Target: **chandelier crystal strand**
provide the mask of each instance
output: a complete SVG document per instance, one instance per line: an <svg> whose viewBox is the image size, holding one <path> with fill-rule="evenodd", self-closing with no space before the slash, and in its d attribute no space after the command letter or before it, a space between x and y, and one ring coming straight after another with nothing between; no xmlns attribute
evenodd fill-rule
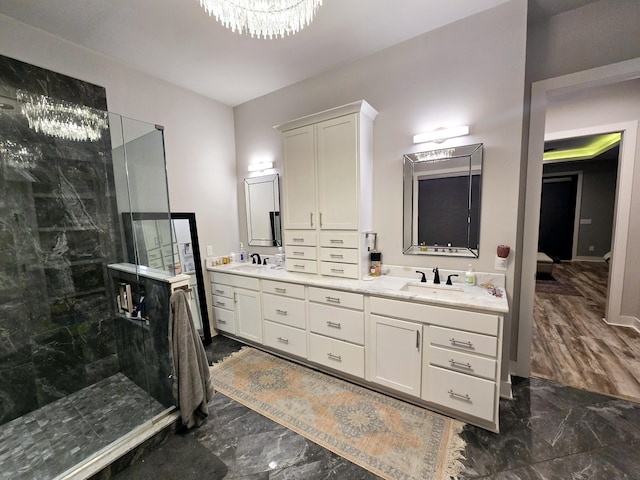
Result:
<svg viewBox="0 0 640 480"><path fill-rule="evenodd" d="M17 99L21 107L21 111L26 117L30 128L35 131L67 140L82 141L95 141L101 138L102 132L108 125L106 112L81 105L48 97L44 95L34 94L17 89Z"/></svg>
<svg viewBox="0 0 640 480"><path fill-rule="evenodd" d="M294 34L310 24L314 17L317 10L322 4L322 0L199 0L200 4L210 16L214 16L219 23L235 32L249 34L253 37L260 37L264 38L283 37Z"/></svg>

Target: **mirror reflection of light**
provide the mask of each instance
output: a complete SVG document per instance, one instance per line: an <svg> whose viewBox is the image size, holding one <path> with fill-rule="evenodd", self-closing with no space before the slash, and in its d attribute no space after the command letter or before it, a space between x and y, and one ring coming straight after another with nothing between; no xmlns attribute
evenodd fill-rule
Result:
<svg viewBox="0 0 640 480"><path fill-rule="evenodd" d="M272 461L268 464L269 468L273 469L277 468L278 464L276 461Z"/></svg>

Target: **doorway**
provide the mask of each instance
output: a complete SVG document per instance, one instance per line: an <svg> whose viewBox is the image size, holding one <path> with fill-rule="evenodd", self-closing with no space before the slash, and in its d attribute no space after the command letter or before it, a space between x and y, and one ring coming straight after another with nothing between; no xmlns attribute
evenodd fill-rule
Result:
<svg viewBox="0 0 640 480"><path fill-rule="evenodd" d="M627 259L627 241L629 234L629 224L638 123L637 119L621 120L596 127L584 127L569 131L560 131L552 136L545 136L545 128L547 105L551 98L561 93L585 92L588 88L619 84L635 78L640 74L640 59L623 62L533 83L532 90L527 169L527 193L524 208L523 242L522 246L518 325L518 346L515 370L517 375L526 377L530 376L530 365L532 349L532 336L539 221L542 184L542 160L545 140L598 133L605 131L623 131L625 136L621 149L614 235L610 268L609 301L607 307L607 320L617 322L626 320L621 316L624 272Z"/></svg>
<svg viewBox="0 0 640 480"><path fill-rule="evenodd" d="M578 183L578 175L563 176L543 177L542 188L539 234L538 251L546 254L556 262L563 261L572 260L574 239L574 223L576 212L576 198Z"/></svg>

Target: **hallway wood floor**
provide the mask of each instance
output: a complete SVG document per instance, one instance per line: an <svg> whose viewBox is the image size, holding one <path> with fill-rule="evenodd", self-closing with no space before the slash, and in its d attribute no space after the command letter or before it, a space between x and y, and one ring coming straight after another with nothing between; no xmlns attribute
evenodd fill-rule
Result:
<svg viewBox="0 0 640 480"><path fill-rule="evenodd" d="M565 385L640 402L640 333L630 328L607 325L602 319L605 313L608 265L604 263L582 262L554 264L553 275L555 281L540 279L537 284L535 298L531 369L532 376L553 380Z"/></svg>

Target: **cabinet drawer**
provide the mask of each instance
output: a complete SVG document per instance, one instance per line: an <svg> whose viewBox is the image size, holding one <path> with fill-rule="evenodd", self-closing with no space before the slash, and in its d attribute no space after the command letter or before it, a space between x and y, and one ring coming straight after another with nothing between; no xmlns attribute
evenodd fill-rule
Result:
<svg viewBox="0 0 640 480"><path fill-rule="evenodd" d="M262 289L263 293L273 294L295 298L305 299L305 289L304 285L287 283L268 280L262 280Z"/></svg>
<svg viewBox="0 0 640 480"><path fill-rule="evenodd" d="M326 276L330 276L348 278L358 279L360 276L360 271L358 265L349 264L341 263L325 262L321 262L321 274Z"/></svg>
<svg viewBox="0 0 640 480"><path fill-rule="evenodd" d="M210 272L210 279L212 283L230 285L234 284L233 283L233 277L234 275L226 273L216 272Z"/></svg>
<svg viewBox="0 0 640 480"><path fill-rule="evenodd" d="M172 245L166 245L168 246L161 247L162 257L172 256L174 252L173 247ZM177 251L176 253L176 257L178 257Z"/></svg>
<svg viewBox="0 0 640 480"><path fill-rule="evenodd" d="M355 293L346 292L322 288L310 287L309 290L309 301L314 302L321 303L335 306L339 306L354 309L363 310L364 304L363 295Z"/></svg>
<svg viewBox="0 0 640 480"><path fill-rule="evenodd" d="M496 386L494 382L447 370L432 366L428 366L427 393L426 400L488 421L494 421Z"/></svg>
<svg viewBox="0 0 640 480"><path fill-rule="evenodd" d="M214 307L214 325L217 330L224 331L235 335L236 333L234 311Z"/></svg>
<svg viewBox="0 0 640 480"><path fill-rule="evenodd" d="M272 322L264 321L264 344L269 347L283 351L303 358L307 358L307 352L306 331Z"/></svg>
<svg viewBox="0 0 640 480"><path fill-rule="evenodd" d="M317 262L314 260L309 260L293 259L287 258L285 263L285 267L287 271L302 273L306 273L317 274Z"/></svg>
<svg viewBox="0 0 640 480"><path fill-rule="evenodd" d="M305 309L305 304L304 300L285 297L267 294L263 294L262 298L263 304L263 316L265 320L269 320L299 328L306 328Z"/></svg>
<svg viewBox="0 0 640 480"><path fill-rule="evenodd" d="M331 337L362 345L364 344L364 312L355 310L351 310L315 303L310 303L309 308L309 325L312 332Z"/></svg>
<svg viewBox="0 0 640 480"><path fill-rule="evenodd" d="M212 301L214 307L223 308L229 310L234 310L235 303L233 298L225 297L217 295L213 295Z"/></svg>
<svg viewBox="0 0 640 480"><path fill-rule="evenodd" d="M287 259L301 259L316 260L317 256L317 248L315 247L292 245L287 245L286 256Z"/></svg>
<svg viewBox="0 0 640 480"><path fill-rule="evenodd" d="M149 250L147 250L147 257L148 261L150 261L157 260L162 258L162 254L161 249L157 248Z"/></svg>
<svg viewBox="0 0 640 480"><path fill-rule="evenodd" d="M358 248L360 236L359 232L337 231L322 231L320 234L320 246L325 247Z"/></svg>
<svg viewBox="0 0 640 480"><path fill-rule="evenodd" d="M251 277L240 275L233 275L232 278L233 286L235 287L252 290L260 290L260 282L259 278Z"/></svg>
<svg viewBox="0 0 640 480"><path fill-rule="evenodd" d="M465 311L453 308L439 307L423 304L376 297L371 297L371 312L383 315L408 319L445 327L456 328L494 336L498 334L499 320L499 315Z"/></svg>
<svg viewBox="0 0 640 480"><path fill-rule="evenodd" d="M164 268L164 263L162 259L163 258L157 258L159 259L149 260L149 267L152 268L163 270Z"/></svg>
<svg viewBox="0 0 640 480"><path fill-rule="evenodd" d="M233 298L233 289L232 287L228 285L220 284L214 283L216 284L212 284L212 292L214 296L221 296L231 298Z"/></svg>
<svg viewBox="0 0 640 480"><path fill-rule="evenodd" d="M494 380L496 376L496 360L469 354L451 349L446 349L434 346L428 348L429 361L431 364L459 372Z"/></svg>
<svg viewBox="0 0 640 480"><path fill-rule="evenodd" d="M429 326L429 333L430 343L461 351L481 354L496 357L497 351L497 338L495 337L457 330L433 326Z"/></svg>
<svg viewBox="0 0 640 480"><path fill-rule="evenodd" d="M322 365L362 378L364 377L364 347L347 343L342 341L310 333L309 336L309 360Z"/></svg>
<svg viewBox="0 0 640 480"><path fill-rule="evenodd" d="M320 251L320 259L325 262L350 263L357 264L359 259L358 258L358 249L338 248L332 248L322 247Z"/></svg>
<svg viewBox="0 0 640 480"><path fill-rule="evenodd" d="M285 230L284 237L285 245L290 246L302 245L303 246L317 246L317 236L315 230ZM289 254L289 248L286 249L287 255Z"/></svg>

